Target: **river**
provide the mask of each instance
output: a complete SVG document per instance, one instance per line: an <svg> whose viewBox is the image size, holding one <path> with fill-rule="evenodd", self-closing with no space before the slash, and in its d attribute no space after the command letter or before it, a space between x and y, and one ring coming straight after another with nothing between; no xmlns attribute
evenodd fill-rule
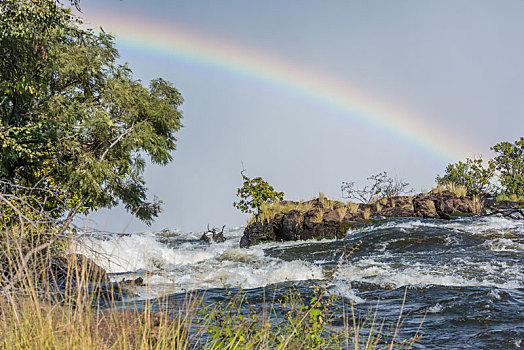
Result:
<svg viewBox="0 0 524 350"><path fill-rule="evenodd" d="M263 243L247 249L238 248L243 227L225 229L226 242L207 244L199 239L201 234L166 230L158 233L124 234L108 234L91 236L83 243L94 247L98 254L82 248L109 272L114 280L143 277L147 285L135 290L141 300L167 296L174 301L183 299L186 291L206 290L206 298L214 301L225 297L224 288L241 288L251 297L250 302L262 301L267 293L283 293L293 286L306 297L312 294L312 286L324 281L329 289L341 298L341 303L354 304L357 315L363 315L378 303L378 317L396 322L403 302L404 293L407 289L403 314L406 318L401 328L401 336L412 336L423 322L420 332L422 337L414 346L420 349L517 349L524 346L524 222L495 217L465 217L450 221L442 221L437 219L403 218L372 221L349 230L343 239L333 240ZM357 249L346 259L346 253L358 245Z"/></svg>

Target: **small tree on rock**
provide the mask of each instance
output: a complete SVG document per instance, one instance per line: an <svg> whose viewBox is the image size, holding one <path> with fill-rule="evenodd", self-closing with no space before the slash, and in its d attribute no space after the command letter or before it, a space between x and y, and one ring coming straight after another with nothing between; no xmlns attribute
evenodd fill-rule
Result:
<svg viewBox="0 0 524 350"><path fill-rule="evenodd" d="M271 185L260 177L250 178L245 175L245 169L240 172L244 181L243 186L237 189L237 196L241 200L233 203L233 206L245 213L255 213L257 219L260 212L260 209L263 204L277 200L282 201L285 193L275 191Z"/></svg>

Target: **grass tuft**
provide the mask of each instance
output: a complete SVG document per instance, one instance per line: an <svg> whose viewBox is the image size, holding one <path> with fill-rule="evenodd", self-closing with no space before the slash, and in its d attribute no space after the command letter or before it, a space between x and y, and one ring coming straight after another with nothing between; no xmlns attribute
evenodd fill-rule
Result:
<svg viewBox="0 0 524 350"><path fill-rule="evenodd" d="M460 197L462 197L466 196L467 192L467 188L465 186L457 184L450 182L449 182L444 185L445 186L439 185L435 188L430 191L433 192L437 192L439 193L445 190L449 191L455 194Z"/></svg>

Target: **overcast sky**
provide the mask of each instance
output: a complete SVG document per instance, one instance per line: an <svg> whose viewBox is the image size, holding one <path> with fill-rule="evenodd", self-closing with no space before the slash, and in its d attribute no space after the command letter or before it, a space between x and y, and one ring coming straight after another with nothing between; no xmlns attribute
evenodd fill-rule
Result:
<svg viewBox="0 0 524 350"><path fill-rule="evenodd" d="M184 127L178 134L178 146L173 163L165 167L149 166L145 172L151 196L156 195L164 201L164 212L149 229L122 209L104 210L90 217L92 226L118 232L132 232L168 228L202 232L207 226L244 225L247 217L231 206L241 182L240 169L243 161L249 177L261 176L291 199L309 199L321 190L329 197L339 198L341 181L355 181L362 184L368 176L384 170L409 182L415 190L430 189L437 174L442 174L448 163L479 155L490 157L489 147L500 141L513 141L524 135L524 1L329 1L163 0L82 0L82 15L88 26L102 28L115 34L122 60L128 62L136 77L146 83L153 78L162 77L172 82L183 94ZM207 61L172 55L168 51L154 50L142 39L143 45L130 43L129 36L138 29L144 32L143 38L162 38L166 48L173 46L177 32L191 33L210 42L226 43L242 52L256 52L279 62L325 77L326 81L346 83L385 108L381 120L407 130L416 131L425 125L435 129L434 139L443 149L455 144L464 146L445 157L392 129L367 122L367 117L330 107L313 96L259 77L212 64L214 48L209 47ZM389 110L409 111L413 125L388 114ZM333 91L333 86L326 86L326 91Z"/></svg>

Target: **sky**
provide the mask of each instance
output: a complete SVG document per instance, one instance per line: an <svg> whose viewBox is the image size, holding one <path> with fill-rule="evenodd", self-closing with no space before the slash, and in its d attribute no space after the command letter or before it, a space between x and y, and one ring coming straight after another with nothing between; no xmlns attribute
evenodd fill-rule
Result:
<svg viewBox="0 0 524 350"><path fill-rule="evenodd" d="M340 185L344 181L353 181L362 187L370 175L383 171L410 183L415 191L427 190L434 186L435 176L443 173L447 164L478 156L491 157L490 147L501 141L514 141L524 135L524 46L521 41L524 30L524 1L403 1L295 0L286 1L206 0L82 0L80 15L88 27L101 28L113 34L122 59L145 85L157 76L169 80L183 95L183 127L177 134L178 143L173 162L165 167L149 165L144 173L150 196L157 196L164 201L163 212L150 228L119 207L91 214L84 225L114 232L140 232L167 228L196 232L204 231L208 225L232 227L245 224L247 217L231 205L236 199L236 189L242 185L242 163L249 177L261 176L291 200L310 199L320 191L330 198L341 199Z"/></svg>

